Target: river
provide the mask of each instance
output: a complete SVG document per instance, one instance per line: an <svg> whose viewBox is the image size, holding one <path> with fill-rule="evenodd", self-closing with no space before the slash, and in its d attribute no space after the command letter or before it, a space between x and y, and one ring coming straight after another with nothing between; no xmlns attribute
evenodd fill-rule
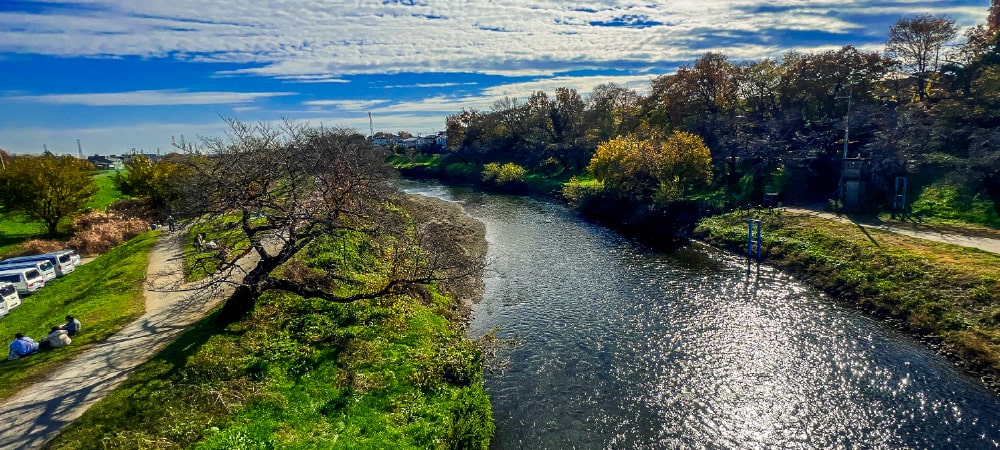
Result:
<svg viewBox="0 0 1000 450"><path fill-rule="evenodd" d="M461 202L467 213L485 223L490 247L484 300L474 308L469 334L475 338L497 327L497 336L518 342L486 377L496 423L494 449L653 448L816 448L855 449L994 448L1000 444L1000 399L920 343L766 265L748 271L744 258L693 243L673 253L657 253L579 218L575 213L555 202L487 194L429 184L407 183L404 190Z"/></svg>

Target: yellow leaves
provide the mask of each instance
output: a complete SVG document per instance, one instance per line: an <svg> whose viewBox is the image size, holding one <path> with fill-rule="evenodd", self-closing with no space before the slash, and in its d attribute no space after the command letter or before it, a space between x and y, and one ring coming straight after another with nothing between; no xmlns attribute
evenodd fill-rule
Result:
<svg viewBox="0 0 1000 450"><path fill-rule="evenodd" d="M489 163L484 166L482 177L484 181L491 181L498 186L503 186L509 183L518 183L523 182L527 171L522 167L513 163L506 163L502 165L495 163Z"/></svg>
<svg viewBox="0 0 1000 450"><path fill-rule="evenodd" d="M648 141L644 141L633 135L628 135L609 140L599 145L595 154L588 166L588 170L594 175L597 180L604 182L607 187L627 193L635 193L650 177L650 169L652 165L652 147Z"/></svg>
<svg viewBox="0 0 1000 450"><path fill-rule="evenodd" d="M620 137L601 143L587 168L599 181L604 182L607 187L628 195L644 198L651 196L668 200L675 200L690 190L707 186L712 180L710 151L699 136L689 133L677 131L663 141L641 139L634 135Z"/></svg>

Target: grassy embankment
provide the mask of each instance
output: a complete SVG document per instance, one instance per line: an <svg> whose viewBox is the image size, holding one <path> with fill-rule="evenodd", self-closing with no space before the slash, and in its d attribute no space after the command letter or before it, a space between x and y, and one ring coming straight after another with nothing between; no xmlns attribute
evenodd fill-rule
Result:
<svg viewBox="0 0 1000 450"><path fill-rule="evenodd" d="M147 232L82 266L65 277L53 280L42 289L22 299L22 304L0 321L0 335L9 341L17 331L39 340L43 339L52 326L62 324L67 314L76 316L83 324L83 331L73 338L73 343L68 347L46 351L26 358L0 363L0 399L4 399L83 351L100 343L144 313L143 286L150 252L160 232Z"/></svg>
<svg viewBox="0 0 1000 450"><path fill-rule="evenodd" d="M483 357L480 349L464 337L464 325L448 318L455 306L433 286L425 291L345 304L306 299L284 292L268 292L248 318L219 330L209 316L137 371L123 386L90 410L52 443L51 448L236 448L486 448L493 428L489 401L482 384ZM374 269L385 263L359 235L345 241L331 239L304 251L299 260L310 267L336 271L358 281L380 276Z"/></svg>
<svg viewBox="0 0 1000 450"><path fill-rule="evenodd" d="M20 252L20 246L23 242L33 239L48 239L46 227L42 222L34 222L20 216L0 215L0 257ZM115 171L103 171L94 173L93 177L99 188L98 194L86 205L86 209L103 209L116 200L120 199L122 195L115 187L112 180ZM65 229L70 223L69 219L64 219L60 224L60 228Z"/></svg>
<svg viewBox="0 0 1000 450"><path fill-rule="evenodd" d="M786 213L762 215L764 261L799 276L808 282L841 299L852 302L877 316L895 319L906 329L925 338L942 352L976 373L995 389L1000 385L1000 255L946 244L942 244L821 218ZM747 237L747 214L732 213L703 220L696 230L696 236L711 244L744 253Z"/></svg>

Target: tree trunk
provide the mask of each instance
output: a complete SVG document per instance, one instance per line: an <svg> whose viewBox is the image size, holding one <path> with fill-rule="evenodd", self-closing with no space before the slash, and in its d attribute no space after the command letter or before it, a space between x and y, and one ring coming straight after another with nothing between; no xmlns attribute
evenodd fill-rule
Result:
<svg viewBox="0 0 1000 450"><path fill-rule="evenodd" d="M58 232L58 221L52 222L48 220L45 220L45 224L47 229L48 234L51 238L57 236Z"/></svg>

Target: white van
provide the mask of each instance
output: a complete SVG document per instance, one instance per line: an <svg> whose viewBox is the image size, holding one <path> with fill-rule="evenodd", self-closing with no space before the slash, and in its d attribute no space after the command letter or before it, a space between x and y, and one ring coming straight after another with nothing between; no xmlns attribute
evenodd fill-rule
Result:
<svg viewBox="0 0 1000 450"><path fill-rule="evenodd" d="M50 260L37 260L35 261L16 262L12 263L0 262L0 270L5 270L25 268L37 268L42 274L46 282L55 279L57 275L55 267Z"/></svg>
<svg viewBox="0 0 1000 450"><path fill-rule="evenodd" d="M82 261L82 257L74 250L71 249L67 250L70 253L74 266L80 266Z"/></svg>
<svg viewBox="0 0 1000 450"><path fill-rule="evenodd" d="M22 296L27 295L43 287L45 283L44 277L37 268L24 268L20 269L0 270L0 282L6 282L14 285L18 294Z"/></svg>
<svg viewBox="0 0 1000 450"><path fill-rule="evenodd" d="M61 260L68 256L69 257L68 261L75 267L81 265L81 258L75 251L70 249L56 251L45 253L47 254L54 255L60 258Z"/></svg>
<svg viewBox="0 0 1000 450"><path fill-rule="evenodd" d="M14 308L20 306L21 302L20 298L14 285L10 283L0 283L0 303L6 312L4 314Z"/></svg>
<svg viewBox="0 0 1000 450"><path fill-rule="evenodd" d="M2 265L42 260L47 260L52 263L56 271L57 276L61 277L75 270L75 266L72 262L72 258L69 254L59 256L49 253L45 254L16 257L3 260L0 264L0 270L3 270Z"/></svg>

